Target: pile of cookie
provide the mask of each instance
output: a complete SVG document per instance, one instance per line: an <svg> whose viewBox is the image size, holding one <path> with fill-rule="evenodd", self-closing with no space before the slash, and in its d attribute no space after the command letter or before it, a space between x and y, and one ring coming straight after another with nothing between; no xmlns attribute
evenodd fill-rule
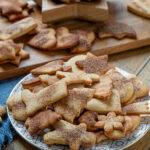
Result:
<svg viewBox="0 0 150 150"><path fill-rule="evenodd" d="M28 17L33 8L30 6L29 6L27 2L23 0L1 0L0 3L0 9L3 16L7 17L9 21L15 21Z"/></svg>
<svg viewBox="0 0 150 150"><path fill-rule="evenodd" d="M94 144L107 139L120 139L126 136L126 134L135 130L140 123L141 114L150 114L149 102L141 101L143 102L135 102L136 99L147 96L149 94L149 90L136 76L132 75L126 77L115 69L116 68L108 63L108 55L98 56L98 57L88 52L86 55L78 55L73 57L66 62L62 60L58 60L50 62L47 64L30 71L34 77L21 83L23 88L22 92L19 94L10 96L7 101L7 106L12 112L14 119L21 121L24 121L30 135L36 134L39 131L48 128L52 129L49 132L44 134L44 141L47 145L58 144L69 145L71 150L78 150L80 146L85 147L92 147Z"/></svg>
<svg viewBox="0 0 150 150"><path fill-rule="evenodd" d="M23 46L16 46L19 45L14 42L15 41L10 41L21 37L25 35L30 35L31 38L28 40L27 44L30 46L41 50L54 51L69 50L70 53L84 53L91 50L96 37L95 35L97 35L101 39L105 38L112 37L119 39L126 37L132 38L136 39L136 33L133 28L123 23L115 22L116 21L110 22L111 21L103 22L99 23L98 26L96 34L95 33L94 31L90 31L81 29L71 30L71 31L66 27L60 27L56 28L54 27L50 27L49 28L47 24L44 24L40 21L36 20L31 17L26 18L12 24L0 31L0 44L0 64L10 63L14 64L18 66L19 65L21 60L29 57L29 53L28 53L23 50ZM16 47L21 47L19 48Z"/></svg>
<svg viewBox="0 0 150 150"><path fill-rule="evenodd" d="M3 40L1 41L0 42L0 64L10 63L16 65L18 67L21 61L21 60L29 58L29 53L23 49L24 45L23 43L18 43L20 44L15 43L13 40L22 36L34 30L37 26L37 24L33 18L29 17L28 17L7 27L3 30L0 33L0 40Z"/></svg>

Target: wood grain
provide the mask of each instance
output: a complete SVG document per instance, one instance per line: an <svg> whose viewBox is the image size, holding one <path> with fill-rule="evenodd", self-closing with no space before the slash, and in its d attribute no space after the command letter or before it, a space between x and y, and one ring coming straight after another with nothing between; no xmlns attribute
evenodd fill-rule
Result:
<svg viewBox="0 0 150 150"><path fill-rule="evenodd" d="M137 33L137 40L130 39L126 38L122 40L119 40L112 38L100 40L98 39L97 38L93 45L91 52L97 55L108 54L112 54L121 52L129 50L143 46L150 45L150 20L137 16L127 11L126 5L129 0L108 0L108 4L110 11L110 20L115 20L126 23L130 25L134 28ZM4 65L0 65L0 79L16 76L26 73L28 73L30 69L34 68L47 62L58 59L67 59L71 56L68 51L54 52L41 51L30 47L29 46L25 46L25 50L27 50L30 54L30 59L29 59L22 61L19 67L17 67L13 65L8 64ZM61 26L66 26L70 28L68 29L74 29L78 28L90 30L96 30L98 26L98 23L95 23L82 21L70 20L72 21L67 21L55 24L56 27ZM0 29L2 29L9 24L5 18L4 17L0 17ZM33 12L31 16L32 16L37 19L41 19L40 11L38 8L34 8L34 14ZM29 37L26 36L16 40L17 42L21 42L23 41L25 42L29 40ZM144 52L142 48L140 53Z"/></svg>
<svg viewBox="0 0 150 150"><path fill-rule="evenodd" d="M58 22L70 19L83 19L89 21L103 21L108 19L109 10L108 7L106 0L99 0L93 1L92 3L82 2L78 3L74 3L66 4L57 2L59 3L54 2L56 1L43 0L42 3L42 14L43 22L46 23Z"/></svg>
<svg viewBox="0 0 150 150"><path fill-rule="evenodd" d="M119 54L115 54L110 56L109 59L110 64L112 64L121 68L131 73L136 74L150 89L150 47L144 47L146 48L142 48L136 49L132 51L124 52ZM7 145L7 147L3 149L6 150L38 150L38 149L29 144L22 139L21 137L17 136L11 144ZM148 150L148 149L150 146L150 130L143 138L136 143L134 144L130 147L125 150Z"/></svg>

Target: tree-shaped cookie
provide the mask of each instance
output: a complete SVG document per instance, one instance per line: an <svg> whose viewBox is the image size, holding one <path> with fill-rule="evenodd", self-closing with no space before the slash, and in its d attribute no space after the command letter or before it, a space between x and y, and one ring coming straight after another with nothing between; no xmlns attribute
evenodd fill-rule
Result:
<svg viewBox="0 0 150 150"><path fill-rule="evenodd" d="M28 127L28 131L31 135L36 133L40 130L43 130L47 128L51 125L55 124L57 121L61 120L61 116L55 112L54 112L50 110L46 110L42 111L38 113L34 116L27 119L25 123L26 127Z"/></svg>
<svg viewBox="0 0 150 150"><path fill-rule="evenodd" d="M85 88L73 88L73 89L68 91L68 97L66 97L63 99L59 101L54 104L53 104L55 112L58 112L56 113L61 114L64 119L71 123L73 123L73 122L75 118L76 117L80 116L80 115L86 106L88 101L90 101L92 98L94 94L94 90L93 89Z"/></svg>

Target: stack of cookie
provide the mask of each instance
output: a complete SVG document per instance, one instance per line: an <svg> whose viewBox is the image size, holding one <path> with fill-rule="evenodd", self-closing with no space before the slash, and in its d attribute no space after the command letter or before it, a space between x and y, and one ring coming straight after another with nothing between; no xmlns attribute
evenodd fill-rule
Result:
<svg viewBox="0 0 150 150"><path fill-rule="evenodd" d="M71 150L78 150L80 146L87 147L91 147L95 144L103 140L110 139L120 139L126 136L130 132L134 131L140 123L141 114L150 114L149 102L135 102L136 99L147 96L150 90L134 75L126 76L122 75L114 66L108 64L108 56L106 55L98 57L88 52L87 55L79 55L72 58L65 63L61 60L52 61L47 64L32 70L31 72L35 77L22 82L23 90L20 94L9 97L6 104L16 120L24 121L30 135L36 134L39 131L48 128L52 128L51 132L46 130L43 132L44 136L44 141L47 145L58 144L69 145Z"/></svg>
<svg viewBox="0 0 150 150"><path fill-rule="evenodd" d="M55 51L67 49L70 49L71 53L82 53L90 50L95 39L95 35L94 32L90 32L81 30L75 30L72 32L70 32L68 28L64 27L60 27L56 29L56 30L52 28L45 28L43 29L31 39L28 43L30 46L41 49L42 50Z"/></svg>
<svg viewBox="0 0 150 150"><path fill-rule="evenodd" d="M29 53L23 50L23 44L17 44L15 43L11 40L8 40L4 41L0 41L0 64L11 63L17 66L19 65L21 60L24 59L28 58L29 57Z"/></svg>
<svg viewBox="0 0 150 150"><path fill-rule="evenodd" d="M15 65L18 66L23 59L29 58L29 53L23 50L24 44L17 44L12 40L18 38L34 30L37 26L37 24L33 18L29 17L28 18L22 19L22 20L15 23L7 27L3 30L0 33L0 40L4 40L2 41L0 41L0 64L10 63Z"/></svg>
<svg viewBox="0 0 150 150"><path fill-rule="evenodd" d="M32 10L32 7L27 4L28 3L23 0L1 0L0 3L0 9L2 13L3 16L7 17L9 21L15 21L21 19L22 19L29 16L29 14Z"/></svg>

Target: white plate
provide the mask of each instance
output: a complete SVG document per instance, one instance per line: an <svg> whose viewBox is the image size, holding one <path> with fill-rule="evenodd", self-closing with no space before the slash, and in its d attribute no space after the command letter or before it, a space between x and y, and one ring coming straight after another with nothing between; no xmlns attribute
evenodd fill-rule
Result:
<svg viewBox="0 0 150 150"><path fill-rule="evenodd" d="M133 132L129 134L125 135L127 136L119 140L108 140L101 142L97 144L93 147L90 149L86 149L89 150L111 150L120 150L126 148L130 146L136 142L144 136L148 131L150 127L150 116L145 116L143 115L141 119L141 122L137 129ZM43 136L48 130L41 131L36 134L33 136L31 136L28 132L26 127L25 127L23 122L18 121L14 120L12 113L7 108L8 112L8 116L10 120L12 125L14 128L18 133L21 136L27 141L31 144L38 148L46 150L65 150L70 149L66 146L58 145L53 145L52 147L48 147L44 142L43 140ZM21 82L32 78L34 77L30 74L25 77L15 86L10 95L10 96L16 94L21 93L21 92L23 89L21 83ZM125 76L127 76L130 74L120 69L116 68L116 70L117 70ZM84 150L87 148L80 148L80 150Z"/></svg>

